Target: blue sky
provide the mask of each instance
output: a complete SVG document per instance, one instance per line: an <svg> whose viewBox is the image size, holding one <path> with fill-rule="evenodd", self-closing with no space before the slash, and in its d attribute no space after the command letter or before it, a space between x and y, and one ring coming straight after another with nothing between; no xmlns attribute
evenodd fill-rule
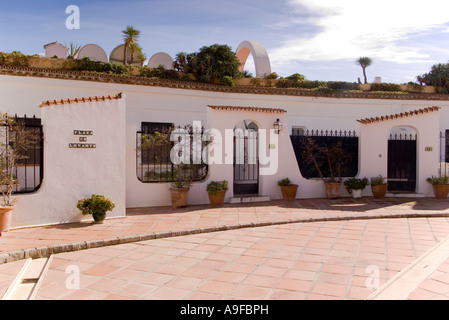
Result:
<svg viewBox="0 0 449 320"><path fill-rule="evenodd" d="M242 40L258 41L264 44L270 57L273 71L283 77L299 72L311 80L357 81L358 77L362 78L361 68L354 63L355 59L361 56L373 57L374 64L367 69L368 80L372 81L375 76L380 76L384 82L403 83L416 80L416 76L429 71L434 63L447 63L449 58L449 3L445 0L428 0L424 2L415 0L379 0L370 2L357 0L246 0L241 1L193 0L131 0L127 1L105 0L35 1L24 0L20 1L3 1L0 10L0 51L9 52L16 50L29 54L44 52L43 45L55 41L65 44L72 42L82 45L93 43L100 45L109 54L113 48L122 42L121 31L129 24L142 31L139 42L148 57L158 52L165 52L174 57L179 51L194 52L205 45L226 44L235 50ZM80 10L80 30L68 30L64 24L68 16L65 11L68 5L77 5ZM249 60L245 68L254 74L254 67Z"/></svg>

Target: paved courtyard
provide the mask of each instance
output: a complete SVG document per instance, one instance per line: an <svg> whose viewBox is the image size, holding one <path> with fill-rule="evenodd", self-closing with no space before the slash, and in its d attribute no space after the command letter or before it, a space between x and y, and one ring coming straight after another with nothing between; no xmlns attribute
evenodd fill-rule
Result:
<svg viewBox="0 0 449 320"><path fill-rule="evenodd" d="M22 256L44 254L51 248L57 251L35 299L187 299L191 300L220 299L300 300L327 299L368 299L380 287L405 279L407 270L416 270L412 267L425 256L438 256L440 262L407 292L404 299L449 299L449 253L437 247L445 243L449 234L449 202L432 199L387 198L382 200L341 198L336 200L318 199L297 200L291 203L279 201L241 205L226 205L220 209L207 206L191 206L181 209L167 207L128 209L127 218L109 219L102 226L88 222L11 230L0 237L0 257L10 262L0 264L0 296L4 293L24 263ZM79 272L79 285L74 288L66 283L71 275L68 270ZM385 291L394 299L394 292Z"/></svg>

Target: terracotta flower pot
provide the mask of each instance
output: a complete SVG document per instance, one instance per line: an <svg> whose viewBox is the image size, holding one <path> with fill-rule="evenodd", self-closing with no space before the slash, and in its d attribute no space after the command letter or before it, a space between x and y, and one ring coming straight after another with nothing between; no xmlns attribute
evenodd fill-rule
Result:
<svg viewBox="0 0 449 320"><path fill-rule="evenodd" d="M12 215L12 211L13 213L14 206L10 206L12 207L0 207L0 234L9 230L11 225Z"/></svg>
<svg viewBox="0 0 449 320"><path fill-rule="evenodd" d="M435 196L438 199L446 199L449 192L449 185L432 185Z"/></svg>
<svg viewBox="0 0 449 320"><path fill-rule="evenodd" d="M183 207L187 205L188 194L189 188L170 188L172 204L173 209L174 208Z"/></svg>
<svg viewBox="0 0 449 320"><path fill-rule="evenodd" d="M215 191L217 192L208 191L208 194L211 206L220 206L224 204L225 194L226 194L226 190L222 190L224 191Z"/></svg>
<svg viewBox="0 0 449 320"><path fill-rule="evenodd" d="M339 197L339 193L341 185L341 183L337 182L338 183L330 182L326 182L325 184L326 194L327 198L334 199Z"/></svg>
<svg viewBox="0 0 449 320"><path fill-rule="evenodd" d="M298 187L299 186L295 184L291 184L289 185L281 186L280 185L281 189L283 200L290 201L292 201L296 199L296 195Z"/></svg>
<svg viewBox="0 0 449 320"><path fill-rule="evenodd" d="M386 194L388 186L388 184L384 184L382 185L372 185L371 187L374 198L379 199L384 198Z"/></svg>

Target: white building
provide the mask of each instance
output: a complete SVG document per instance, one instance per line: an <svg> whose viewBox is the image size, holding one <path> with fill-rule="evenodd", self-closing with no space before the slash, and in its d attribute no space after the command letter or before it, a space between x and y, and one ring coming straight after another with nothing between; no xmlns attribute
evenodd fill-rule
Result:
<svg viewBox="0 0 449 320"><path fill-rule="evenodd" d="M126 216L125 208L170 205L169 183L142 182L138 173L141 163L136 146L136 134L146 125L172 124L181 126L199 123L207 129L215 129L215 136L221 135L223 144L216 147L214 155L216 162L209 164L207 178L193 184L189 193L189 204L208 204L206 185L213 180L228 180L230 188L227 194L227 201L236 201L238 185L233 158L234 148L232 131L244 120L259 131L259 164L256 175L251 178L256 193L248 198L278 199L282 196L276 182L286 177L300 186L296 198L325 197L323 182L318 179L306 179L300 170L290 137L291 133L310 130L355 131L359 139L357 177L388 176L389 157L388 142L390 133L405 131L416 135L414 177L405 190L412 196L433 196L432 188L424 179L439 173L440 151L440 133L449 128L449 95L419 93L401 94L397 93L383 94L369 92L324 94L308 93L294 89L231 87L184 82L161 81L77 73L1 68L0 73L0 110L5 113L41 117L44 131L44 172L41 186L36 192L22 195L14 212L13 227L80 221L82 217L76 208L77 199L93 193L104 194L117 204L111 216ZM285 125L278 135L273 132L273 124L278 119ZM94 145L91 149L73 147L76 143ZM349 196L343 186L339 195ZM371 192L367 187L363 195L370 196Z"/></svg>

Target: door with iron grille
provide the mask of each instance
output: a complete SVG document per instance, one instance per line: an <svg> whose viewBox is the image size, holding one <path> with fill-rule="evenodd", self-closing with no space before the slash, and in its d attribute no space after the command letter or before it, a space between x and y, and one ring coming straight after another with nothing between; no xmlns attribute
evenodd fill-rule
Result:
<svg viewBox="0 0 449 320"><path fill-rule="evenodd" d="M258 137L257 126L256 130L253 128L243 130L241 129L235 129L234 134L234 179L233 183L234 195L243 195L258 194L259 188L259 164L258 153L259 149L258 144Z"/></svg>
<svg viewBox="0 0 449 320"><path fill-rule="evenodd" d="M416 139L417 137L416 133L398 133L391 134L388 143L388 191L405 191L414 192L416 189L416 173L417 143Z"/></svg>

